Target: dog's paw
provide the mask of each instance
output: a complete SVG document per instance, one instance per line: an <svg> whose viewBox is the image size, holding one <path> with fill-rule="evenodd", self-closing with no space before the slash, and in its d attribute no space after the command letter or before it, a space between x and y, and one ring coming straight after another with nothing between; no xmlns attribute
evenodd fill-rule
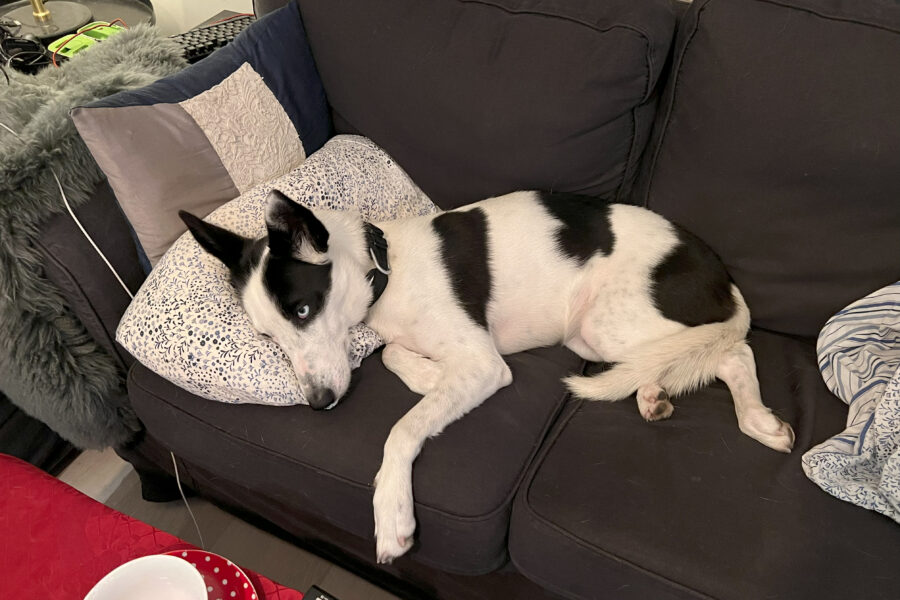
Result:
<svg viewBox="0 0 900 600"><path fill-rule="evenodd" d="M406 553L414 543L413 536L416 526L413 509L413 500L411 484L408 479L405 483L401 478L386 476L380 471L374 484L376 485L373 503L374 513L377 563L390 563L396 558Z"/></svg>
<svg viewBox="0 0 900 600"><path fill-rule="evenodd" d="M673 413L674 407L670 401L667 392L658 385L654 384L642 386L638 389L636 395L637 403L640 414L645 420L649 422L661 420L669 418Z"/></svg>
<svg viewBox="0 0 900 600"><path fill-rule="evenodd" d="M789 453L793 448L795 436L791 426L777 417L766 407L746 413L739 418L739 425L742 432L770 448L780 452Z"/></svg>

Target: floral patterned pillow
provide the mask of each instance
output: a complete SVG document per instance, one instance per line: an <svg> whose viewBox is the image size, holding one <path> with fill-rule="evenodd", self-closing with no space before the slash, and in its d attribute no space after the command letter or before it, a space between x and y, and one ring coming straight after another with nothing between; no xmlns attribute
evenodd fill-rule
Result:
<svg viewBox="0 0 900 600"><path fill-rule="evenodd" d="M117 331L117 340L141 363L178 386L207 399L231 403L254 403L278 405L306 404L289 361L277 345L255 334L230 282L227 267L203 250L188 232L180 237L155 267L122 318ZM248 237L259 237L265 234L264 214L268 192L274 187L306 206L336 210L356 209L366 220L379 221L433 213L439 210L384 151L366 138L342 135L333 138L295 170L266 184L260 185L214 211L206 220ZM352 328L351 361L354 368L383 342L377 334L362 323Z"/></svg>

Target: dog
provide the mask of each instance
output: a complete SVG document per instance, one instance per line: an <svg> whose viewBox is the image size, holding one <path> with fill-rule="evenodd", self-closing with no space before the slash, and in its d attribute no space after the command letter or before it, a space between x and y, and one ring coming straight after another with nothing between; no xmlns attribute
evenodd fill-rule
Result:
<svg viewBox="0 0 900 600"><path fill-rule="evenodd" d="M732 393L739 427L744 433L776 451L791 452L794 431L762 403L753 352L745 341L751 321L746 303L717 255L696 236L647 209L570 194L519 191L436 214L369 225L355 212L311 210L273 190L266 202L267 237L251 241L182 211L180 215L199 244L228 267L233 284L255 330L279 343L290 359L305 397L313 409L333 408L350 383L349 327L363 320L386 340L381 359L421 400L394 425L386 441L373 499L377 561L390 562L411 549L415 525L411 469L423 443L512 381L511 372L501 356L543 346L563 344L585 360L613 363L613 368L592 377L572 375L563 380L574 395L593 400L615 401L635 394L639 412L648 422L670 417L674 410L670 399L720 378Z"/></svg>

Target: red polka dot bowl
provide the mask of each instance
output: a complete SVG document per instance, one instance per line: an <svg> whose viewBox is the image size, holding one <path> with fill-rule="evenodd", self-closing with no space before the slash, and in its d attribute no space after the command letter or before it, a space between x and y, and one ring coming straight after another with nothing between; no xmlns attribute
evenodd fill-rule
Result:
<svg viewBox="0 0 900 600"><path fill-rule="evenodd" d="M252 583L243 570L225 557L199 549L189 549L171 551L164 554L177 557L193 565L203 578L207 593L208 600L258 600L258 595Z"/></svg>

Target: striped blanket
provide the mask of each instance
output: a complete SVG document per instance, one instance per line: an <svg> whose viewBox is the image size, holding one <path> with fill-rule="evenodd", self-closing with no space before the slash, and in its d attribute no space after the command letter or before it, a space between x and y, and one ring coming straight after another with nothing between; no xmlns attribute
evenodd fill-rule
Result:
<svg viewBox="0 0 900 600"><path fill-rule="evenodd" d="M803 457L803 468L808 477L829 493L839 498L882 513L900 523L900 280L852 304L832 317L820 333L817 346L820 371L828 387L849 405L847 428L841 433L808 451Z"/></svg>

